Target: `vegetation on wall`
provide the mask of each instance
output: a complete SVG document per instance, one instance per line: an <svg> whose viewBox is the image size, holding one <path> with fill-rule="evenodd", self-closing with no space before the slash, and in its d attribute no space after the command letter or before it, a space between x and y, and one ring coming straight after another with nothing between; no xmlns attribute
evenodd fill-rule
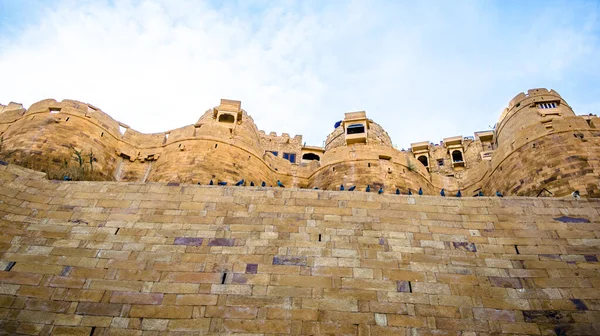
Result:
<svg viewBox="0 0 600 336"><path fill-rule="evenodd" d="M112 176L107 176L98 170L94 170L94 164L98 160L91 149L86 153L82 150L78 150L72 145L67 146L71 150L71 155L67 157L50 159L42 153L38 154L27 153L14 150L9 152L5 151L3 138L0 138L0 160L34 170L46 173L47 178L51 180L93 181L113 181Z"/></svg>

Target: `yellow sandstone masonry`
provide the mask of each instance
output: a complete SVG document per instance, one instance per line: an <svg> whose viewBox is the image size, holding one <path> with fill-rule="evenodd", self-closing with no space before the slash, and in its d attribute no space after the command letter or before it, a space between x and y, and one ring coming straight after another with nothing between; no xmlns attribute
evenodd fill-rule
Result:
<svg viewBox="0 0 600 336"><path fill-rule="evenodd" d="M198 186L193 184L88 182L48 181L34 171L10 164L0 168L0 334L57 335L284 335L600 335L600 201L595 199L507 197L443 198L436 196L378 195L374 193L249 187Z"/></svg>
<svg viewBox="0 0 600 336"><path fill-rule="evenodd" d="M4 192L13 198L6 205L22 204L13 214L25 216L28 209L35 209L48 218L68 221L72 209L93 207L99 209L76 215L82 220L106 216L109 220L126 222L135 217L149 223L210 224L230 211L237 220L253 218L252 213L261 213L261 224L276 218L323 220L328 227L343 230L346 223L363 223L375 216L379 219L371 224L387 231L390 225L410 225L413 220L426 220L429 224L469 222L465 229L485 229L488 221L501 221L507 215L516 215L520 210L524 220L540 211L555 215L558 210L535 207L526 213L518 206L508 205L504 208L461 207L454 201L413 204L393 202L384 205L373 201L371 195L353 196L346 194L335 199L322 199L310 189L333 190L354 188L364 191L369 185L373 192L415 194L420 188L425 195L438 195L443 187L449 197L460 191L464 196L503 194L507 196L564 197L577 190L582 197L600 197L600 118L585 111L579 117L557 91L536 88L517 94L507 105L493 129L475 132L472 137L459 135L445 138L440 142L422 141L411 143L409 148L397 148L383 127L367 117L364 111L345 113L343 119L334 124L322 147L306 145L301 135L267 133L259 129L240 101L222 99L220 104L203 112L195 124L159 133L143 134L115 120L94 105L77 101L45 99L26 108L19 104L0 105L0 160L45 172L53 179L121 181L128 183L99 185L86 184L67 190L55 184L42 184L43 174L29 173L28 187ZM276 186L280 180L285 186L302 189L249 191L242 189L212 190L203 194L184 189L179 183L208 185L217 183ZM249 206L242 201L251 195L266 200ZM148 181L169 183L165 185L138 185L134 183ZM436 242L424 242L423 248L443 248ZM298 233L290 223L284 223L290 233ZM506 230L515 224L504 223ZM257 225L253 222L232 224ZM513 229L524 228L521 223Z"/></svg>

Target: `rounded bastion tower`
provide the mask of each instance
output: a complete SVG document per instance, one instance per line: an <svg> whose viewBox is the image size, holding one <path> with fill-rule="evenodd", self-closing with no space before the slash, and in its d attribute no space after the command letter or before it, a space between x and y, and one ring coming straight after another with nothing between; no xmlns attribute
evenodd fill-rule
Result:
<svg viewBox="0 0 600 336"><path fill-rule="evenodd" d="M568 104L556 91L538 88L517 95L503 112L495 128L494 137L495 150L492 158L490 171L483 189L489 194L499 190L507 195L530 196L565 196L578 189L582 195L600 197L599 186L600 165L597 159L600 154L600 134L590 116L576 116L573 110Z"/></svg>
<svg viewBox="0 0 600 336"><path fill-rule="evenodd" d="M407 153L394 149L390 137L381 126L366 117L366 112L356 112L346 113L345 118L327 138L324 152L319 166L308 179L308 186L331 190L338 190L341 184L347 187L354 186L363 191L368 184L375 193L380 187L384 188L385 193L393 193L397 187L404 195L410 189L415 193L420 187L427 193L431 193L433 188L429 180L427 170Z"/></svg>
<svg viewBox="0 0 600 336"><path fill-rule="evenodd" d="M263 181L272 184L276 181L273 169L266 164L263 158L265 152L260 145L259 133L251 117L241 107L241 102L237 101L222 99L220 105L205 112L195 124L174 130L165 133L164 143L160 157L154 164L148 176L148 181L172 181L207 184L211 179L215 183L219 181L226 181L230 184L244 178L248 185L251 181L258 185Z"/></svg>
<svg viewBox="0 0 600 336"><path fill-rule="evenodd" d="M59 170L67 166L81 166L94 171L102 179L112 180L116 164L116 149L122 136L119 123L97 108L89 104L71 100L65 100L58 102L53 99L47 99L34 104L27 110L23 109L12 113L0 113L0 125L4 124L6 128L2 132L3 159L35 169L46 171L50 173L54 170ZM78 154L81 158L81 163L78 158Z"/></svg>

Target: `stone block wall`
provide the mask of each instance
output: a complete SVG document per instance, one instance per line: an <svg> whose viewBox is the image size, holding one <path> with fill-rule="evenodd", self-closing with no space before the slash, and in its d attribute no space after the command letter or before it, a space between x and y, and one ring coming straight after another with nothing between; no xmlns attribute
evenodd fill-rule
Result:
<svg viewBox="0 0 600 336"><path fill-rule="evenodd" d="M78 182L49 181L40 173L10 165L0 167L0 332L5 334L54 335L190 335L196 334L395 335L600 335L600 203L599 199L473 198L410 197L369 193L272 188L220 187L156 183Z"/></svg>

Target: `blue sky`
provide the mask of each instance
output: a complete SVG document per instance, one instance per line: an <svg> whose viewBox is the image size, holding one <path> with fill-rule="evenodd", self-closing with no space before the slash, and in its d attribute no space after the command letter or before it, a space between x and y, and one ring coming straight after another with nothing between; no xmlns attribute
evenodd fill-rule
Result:
<svg viewBox="0 0 600 336"><path fill-rule="evenodd" d="M468 136L495 123L506 105L517 94L530 88L543 87L555 89L581 114L600 113L600 3L596 1L277 1L252 0L231 2L168 0L127 1L27 0L0 0L0 103L19 102L27 106L44 98L73 99L94 104L118 120L142 132L160 132L194 123L204 111L218 104L220 98L239 99L261 130L302 134L308 144L320 146L344 112L366 110L368 116L387 130L398 148L409 147L411 142L424 141L439 142L442 138L458 135Z"/></svg>

